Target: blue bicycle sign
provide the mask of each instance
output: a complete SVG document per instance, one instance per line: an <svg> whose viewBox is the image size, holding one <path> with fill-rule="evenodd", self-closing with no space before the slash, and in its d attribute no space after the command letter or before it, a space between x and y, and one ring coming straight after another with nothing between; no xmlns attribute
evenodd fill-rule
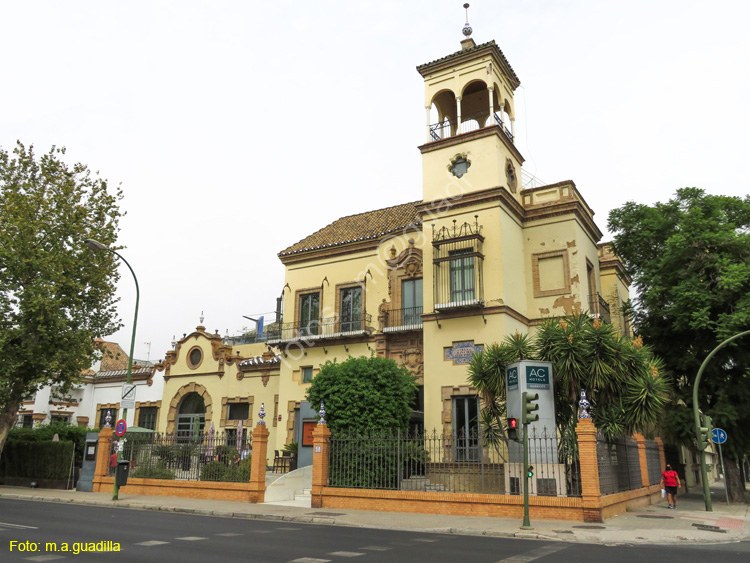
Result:
<svg viewBox="0 0 750 563"><path fill-rule="evenodd" d="M717 428L712 429L712 441L716 444L724 444L727 440L727 433L723 429Z"/></svg>

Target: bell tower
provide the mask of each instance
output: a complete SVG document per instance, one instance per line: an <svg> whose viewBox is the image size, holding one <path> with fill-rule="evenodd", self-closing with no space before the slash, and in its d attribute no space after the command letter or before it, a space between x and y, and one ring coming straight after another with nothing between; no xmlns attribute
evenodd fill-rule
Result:
<svg viewBox="0 0 750 563"><path fill-rule="evenodd" d="M468 21L468 4L463 4L467 11L460 51L416 67L425 81L426 143L419 147L423 160L423 201L427 203L455 197L461 193L476 192L504 186L520 203L520 180L523 157L514 145L515 122L514 93L521 83L494 40L477 46L471 36L472 30Z"/></svg>

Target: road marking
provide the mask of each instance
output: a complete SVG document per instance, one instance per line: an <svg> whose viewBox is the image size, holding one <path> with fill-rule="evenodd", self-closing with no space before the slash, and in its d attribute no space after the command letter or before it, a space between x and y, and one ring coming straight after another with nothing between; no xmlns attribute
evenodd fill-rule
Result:
<svg viewBox="0 0 750 563"><path fill-rule="evenodd" d="M25 560L41 562L45 561L49 561L57 559L64 559L65 557L66 556L52 555L44 555L40 556L37 556L28 558Z"/></svg>
<svg viewBox="0 0 750 563"><path fill-rule="evenodd" d="M360 549L372 551L387 551L392 549L391 547L379 546L369 546L365 547L361 547Z"/></svg>
<svg viewBox="0 0 750 563"><path fill-rule="evenodd" d="M134 544L137 545L149 547L159 545L168 544L169 542L154 540L150 540L152 541L147 541Z"/></svg>
<svg viewBox="0 0 750 563"><path fill-rule="evenodd" d="M422 542L436 542L439 540L435 539L419 538L414 538L413 541Z"/></svg>
<svg viewBox="0 0 750 563"><path fill-rule="evenodd" d="M553 544L539 548L514 556L499 561L496 563L527 563L555 552L567 549L570 545L560 544Z"/></svg>
<svg viewBox="0 0 750 563"><path fill-rule="evenodd" d="M240 536L244 534L238 533L219 533L214 535L220 536L231 537L236 536Z"/></svg>
<svg viewBox="0 0 750 563"><path fill-rule="evenodd" d="M0 527L3 527L15 529L39 529L38 527L21 525L9 523L6 523L0 522Z"/></svg>
<svg viewBox="0 0 750 563"><path fill-rule="evenodd" d="M305 557L306 558L299 558L291 561L288 563L330 563L331 560Z"/></svg>
<svg viewBox="0 0 750 563"><path fill-rule="evenodd" d="M209 538L203 537L189 536L187 537L182 537L174 538L178 540L189 541L196 541L205 540Z"/></svg>
<svg viewBox="0 0 750 563"><path fill-rule="evenodd" d="M337 551L338 552L333 552L326 554L329 555L339 557L353 557L365 555L364 553L359 552Z"/></svg>

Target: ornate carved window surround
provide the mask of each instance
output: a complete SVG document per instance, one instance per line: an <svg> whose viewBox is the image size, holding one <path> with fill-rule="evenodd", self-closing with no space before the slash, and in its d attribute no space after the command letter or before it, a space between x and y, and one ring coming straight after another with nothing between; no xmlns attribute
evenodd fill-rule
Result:
<svg viewBox="0 0 750 563"><path fill-rule="evenodd" d="M565 295L570 293L571 289L569 257L567 248L540 253L532 254L532 274L534 294L534 298L539 298L558 295ZM558 288L547 289L543 290L540 272L539 262L547 259L562 257L562 276L564 285Z"/></svg>
<svg viewBox="0 0 750 563"><path fill-rule="evenodd" d="M221 412L220 427L235 428L238 426L239 420L228 420L229 403L230 404L236 404L247 403L249 406L247 419L243 420L243 426L246 428L252 426L253 413L254 396L248 396L244 397L236 397L232 398L224 397L222 399L222 407Z"/></svg>

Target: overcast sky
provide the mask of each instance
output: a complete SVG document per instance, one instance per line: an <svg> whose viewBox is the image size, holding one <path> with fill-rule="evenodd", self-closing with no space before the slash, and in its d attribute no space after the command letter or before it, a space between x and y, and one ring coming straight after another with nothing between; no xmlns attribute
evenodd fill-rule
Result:
<svg viewBox="0 0 750 563"><path fill-rule="evenodd" d="M18 139L42 153L54 145L67 147L68 160L84 162L124 190L121 244L140 281L141 297L135 357L163 359L172 339L194 329L203 310L207 329L236 334L250 324L241 315L271 314L284 282L277 252L342 216L422 199L420 146L425 141L423 82L415 67L459 50L465 16L461 1L438 0L318 1L108 2L0 0L0 51L3 55L0 95L0 146L9 151ZM516 145L526 159L524 168L548 183L571 179L596 213L597 224L606 233L607 212L630 200L646 203L667 200L679 186L698 186L713 194L744 195L750 192L746 163L750 146L749 5L746 1L634 0L627 2L527 0L474 0L468 14L477 44L495 39L522 82L516 93ZM134 284L123 266L119 290L123 329L109 338L128 350L134 303Z"/></svg>

